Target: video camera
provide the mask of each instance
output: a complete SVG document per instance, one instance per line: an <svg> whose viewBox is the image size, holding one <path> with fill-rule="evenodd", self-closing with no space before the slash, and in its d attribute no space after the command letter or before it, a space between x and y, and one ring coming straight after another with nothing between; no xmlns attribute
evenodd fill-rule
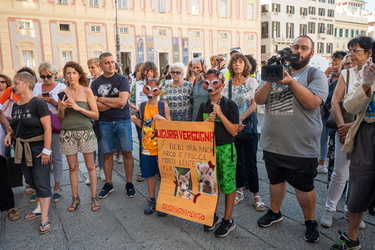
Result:
<svg viewBox="0 0 375 250"><path fill-rule="evenodd" d="M284 68L289 74L290 72L290 65L285 62L298 62L300 59L300 54L296 54L290 53L286 50L281 50L276 53L281 56L273 56L267 61L267 65L261 67L261 78L263 81L267 81L276 82L281 80L285 77L284 72Z"/></svg>

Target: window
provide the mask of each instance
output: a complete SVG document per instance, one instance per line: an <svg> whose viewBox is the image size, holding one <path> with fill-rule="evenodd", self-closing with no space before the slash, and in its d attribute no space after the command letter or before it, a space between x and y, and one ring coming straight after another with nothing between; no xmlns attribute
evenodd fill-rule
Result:
<svg viewBox="0 0 375 250"><path fill-rule="evenodd" d="M261 53L266 53L266 45L261 45Z"/></svg>
<svg viewBox="0 0 375 250"><path fill-rule="evenodd" d="M264 38L268 38L268 22L263 22L261 25L261 37Z"/></svg>
<svg viewBox="0 0 375 250"><path fill-rule="evenodd" d="M280 22L273 21L272 24L272 36L273 38L277 38L280 37Z"/></svg>
<svg viewBox="0 0 375 250"><path fill-rule="evenodd" d="M98 7L98 0L90 0L89 5L91 7Z"/></svg>
<svg viewBox="0 0 375 250"><path fill-rule="evenodd" d="M300 10L300 15L305 16L307 16L307 8L301 7Z"/></svg>
<svg viewBox="0 0 375 250"><path fill-rule="evenodd" d="M193 37L200 37L201 35L200 31L193 31L192 34L193 32Z"/></svg>
<svg viewBox="0 0 375 250"><path fill-rule="evenodd" d="M128 27L119 27L119 33L126 34L128 34Z"/></svg>
<svg viewBox="0 0 375 250"><path fill-rule="evenodd" d="M300 24L300 34L298 35L307 35L307 24Z"/></svg>
<svg viewBox="0 0 375 250"><path fill-rule="evenodd" d="M22 53L22 66L25 66L33 69L34 68L34 64L33 51L29 50L23 50Z"/></svg>
<svg viewBox="0 0 375 250"><path fill-rule="evenodd" d="M60 24L59 27L61 31L70 31L70 24Z"/></svg>
<svg viewBox="0 0 375 250"><path fill-rule="evenodd" d="M331 4L335 4L335 0L328 0L328 3Z"/></svg>
<svg viewBox="0 0 375 250"><path fill-rule="evenodd" d="M159 29L158 32L159 36L167 36L167 30L165 29Z"/></svg>
<svg viewBox="0 0 375 250"><path fill-rule="evenodd" d="M330 9L328 9L327 12L327 16L330 17L334 17L334 10Z"/></svg>
<svg viewBox="0 0 375 250"><path fill-rule="evenodd" d="M286 38L294 38L294 23L286 23Z"/></svg>
<svg viewBox="0 0 375 250"><path fill-rule="evenodd" d="M313 34L315 34L315 23L313 22L308 22L308 33Z"/></svg>
<svg viewBox="0 0 375 250"><path fill-rule="evenodd" d="M343 37L343 29L341 27L339 30L339 35L337 36L342 37Z"/></svg>
<svg viewBox="0 0 375 250"><path fill-rule="evenodd" d="M193 15L200 15L199 6L199 0L192 0L191 9L192 16Z"/></svg>
<svg viewBox="0 0 375 250"><path fill-rule="evenodd" d="M254 20L254 4L250 3L248 3L247 6L247 19L250 20Z"/></svg>
<svg viewBox="0 0 375 250"><path fill-rule="evenodd" d="M68 4L67 0L57 0L57 4L66 5Z"/></svg>
<svg viewBox="0 0 375 250"><path fill-rule="evenodd" d="M280 11L280 7L281 9L280 4L273 3L272 6L272 12L279 13Z"/></svg>
<svg viewBox="0 0 375 250"><path fill-rule="evenodd" d="M72 61L72 51L62 51L62 63L64 66L67 62Z"/></svg>
<svg viewBox="0 0 375 250"><path fill-rule="evenodd" d="M263 4L265 5L261 5L261 13L265 13L269 11L268 8L268 4Z"/></svg>
<svg viewBox="0 0 375 250"><path fill-rule="evenodd" d="M324 53L324 43L320 42L318 42L317 45L317 52L320 53Z"/></svg>
<svg viewBox="0 0 375 250"><path fill-rule="evenodd" d="M126 9L127 8L126 1L127 0L117 0L118 2L118 8L121 9Z"/></svg>
<svg viewBox="0 0 375 250"><path fill-rule="evenodd" d="M220 36L222 39L227 39L228 37L228 33L226 32L222 32L221 31Z"/></svg>
<svg viewBox="0 0 375 250"><path fill-rule="evenodd" d="M315 15L315 11L316 11L315 7L311 7L310 5L309 10L309 14L311 15Z"/></svg>
<svg viewBox="0 0 375 250"><path fill-rule="evenodd" d="M349 29L345 29L345 37L349 37Z"/></svg>
<svg viewBox="0 0 375 250"><path fill-rule="evenodd" d="M325 9L323 8L319 8L318 11L318 15L321 16L325 16Z"/></svg>
<svg viewBox="0 0 375 250"><path fill-rule="evenodd" d="M354 35L354 30L351 30L351 36L353 39Z"/></svg>
<svg viewBox="0 0 375 250"><path fill-rule="evenodd" d="M326 53L333 53L333 43L327 43L326 46Z"/></svg>
<svg viewBox="0 0 375 250"><path fill-rule="evenodd" d="M19 24L19 29L31 29L31 22L27 21L20 21Z"/></svg>
<svg viewBox="0 0 375 250"><path fill-rule="evenodd" d="M95 25L91 26L91 31L94 32L100 32L101 30L101 26L99 25Z"/></svg>
<svg viewBox="0 0 375 250"><path fill-rule="evenodd" d="M325 0L319 0L319 2L324 3L327 1Z"/></svg>
<svg viewBox="0 0 375 250"><path fill-rule="evenodd" d="M221 0L220 3L220 16L226 18L227 16L227 1L225 0Z"/></svg>
<svg viewBox="0 0 375 250"><path fill-rule="evenodd" d="M318 33L325 33L325 24L323 23L318 23Z"/></svg>
<svg viewBox="0 0 375 250"><path fill-rule="evenodd" d="M328 35L333 35L334 29L334 28L333 24L327 24L327 30L326 31Z"/></svg>
<svg viewBox="0 0 375 250"><path fill-rule="evenodd" d="M294 14L295 13L295 9L294 6L288 5L287 6L286 13L289 14Z"/></svg>
<svg viewBox="0 0 375 250"><path fill-rule="evenodd" d="M158 12L160 13L164 13L165 11L165 0L158 0Z"/></svg>

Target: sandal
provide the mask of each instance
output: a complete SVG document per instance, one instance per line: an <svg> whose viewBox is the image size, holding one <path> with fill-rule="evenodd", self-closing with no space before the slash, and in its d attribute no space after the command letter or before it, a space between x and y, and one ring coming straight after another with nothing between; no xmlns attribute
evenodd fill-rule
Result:
<svg viewBox="0 0 375 250"><path fill-rule="evenodd" d="M42 224L39 225L39 230L40 234L48 234L50 230L50 223L48 220L46 223ZM45 229L48 225L49 227L46 229Z"/></svg>
<svg viewBox="0 0 375 250"><path fill-rule="evenodd" d="M137 182L141 182L145 180L146 179L142 177L142 172L140 172L137 176L136 180Z"/></svg>
<svg viewBox="0 0 375 250"><path fill-rule="evenodd" d="M20 218L20 214L16 208L12 208L7 211L8 213L8 218L12 221L18 220Z"/></svg>
<svg viewBox="0 0 375 250"><path fill-rule="evenodd" d="M72 212L76 210L77 209L79 204L80 204L80 200L78 195L77 197L72 196L72 203L70 207L68 207L68 211Z"/></svg>
<svg viewBox="0 0 375 250"><path fill-rule="evenodd" d="M23 218L26 220L32 220L36 218L41 216L41 213L33 211L34 212L32 212L28 214Z"/></svg>
<svg viewBox="0 0 375 250"><path fill-rule="evenodd" d="M98 203L98 198L96 197L91 197L91 205L92 203L91 211L93 211L93 212L97 211L101 208L99 204Z"/></svg>
<svg viewBox="0 0 375 250"><path fill-rule="evenodd" d="M29 185L28 186L27 184L26 189L25 191L26 195L30 195L34 193L34 192L33 188Z"/></svg>
<svg viewBox="0 0 375 250"><path fill-rule="evenodd" d="M258 195L256 196L254 196L253 199L253 204L252 202L253 206L257 209L256 210L261 212L265 210L266 209L265 205L263 201L261 201L261 197ZM256 202L257 197L260 201Z"/></svg>
<svg viewBox="0 0 375 250"><path fill-rule="evenodd" d="M236 190L236 194L235 201L234 205L237 205L240 201L244 200L244 195L243 191Z"/></svg>

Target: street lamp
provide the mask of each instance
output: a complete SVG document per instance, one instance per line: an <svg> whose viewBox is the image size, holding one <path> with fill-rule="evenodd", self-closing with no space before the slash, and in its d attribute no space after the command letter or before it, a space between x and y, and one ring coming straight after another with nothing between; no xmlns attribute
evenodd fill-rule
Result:
<svg viewBox="0 0 375 250"><path fill-rule="evenodd" d="M116 46L116 53L117 61L118 63L120 68L122 68L121 58L120 45L120 40L118 30L118 16L117 12L118 8L118 0L115 0L115 28Z"/></svg>

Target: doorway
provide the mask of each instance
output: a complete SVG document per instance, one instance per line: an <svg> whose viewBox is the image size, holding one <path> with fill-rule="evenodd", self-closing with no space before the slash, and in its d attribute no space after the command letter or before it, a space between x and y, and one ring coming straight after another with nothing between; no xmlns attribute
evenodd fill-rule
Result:
<svg viewBox="0 0 375 250"><path fill-rule="evenodd" d="M132 73L131 62L131 52L121 52L121 56L122 70L122 74L126 76L128 76Z"/></svg>
<svg viewBox="0 0 375 250"><path fill-rule="evenodd" d="M159 63L159 70L163 68L164 70L168 64L168 58L169 56L167 52L160 52L159 55L159 59L158 57Z"/></svg>

